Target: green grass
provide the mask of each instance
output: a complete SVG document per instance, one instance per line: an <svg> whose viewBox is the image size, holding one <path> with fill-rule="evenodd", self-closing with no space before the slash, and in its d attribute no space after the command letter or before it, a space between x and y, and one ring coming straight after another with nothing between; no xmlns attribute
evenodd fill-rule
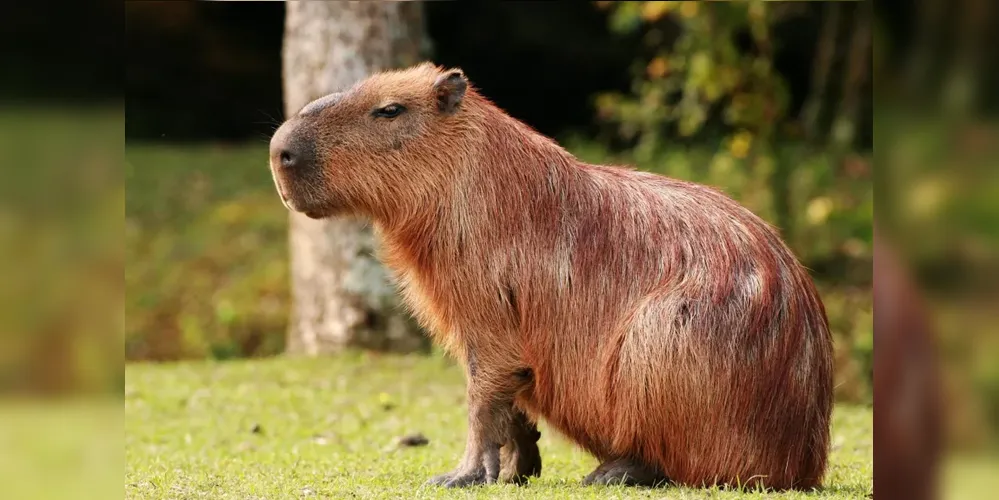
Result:
<svg viewBox="0 0 999 500"><path fill-rule="evenodd" d="M677 488L639 489L620 487L582 487L579 480L597 464L595 460L541 423L542 475L524 486L494 485L458 491L422 486L431 475L451 470L463 450L466 428L463 374L455 365L440 357L388 356L353 353L332 358L304 359L279 358L220 362L191 362L160 364L131 364L126 367L125 498L467 498L472 497L543 498L865 498L873 488L872 411L866 406L838 406L834 412L832 456L824 488L819 492L782 494ZM397 437L420 432L430 440L424 447L395 448Z"/></svg>

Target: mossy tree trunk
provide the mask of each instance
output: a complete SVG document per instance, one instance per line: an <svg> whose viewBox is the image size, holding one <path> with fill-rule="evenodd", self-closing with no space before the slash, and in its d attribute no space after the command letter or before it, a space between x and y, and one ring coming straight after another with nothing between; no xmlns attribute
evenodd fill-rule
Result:
<svg viewBox="0 0 999 500"><path fill-rule="evenodd" d="M398 296L384 269L374 256L375 241L368 221L358 218L341 218L317 221L293 212L290 216L290 250L293 305L286 350L292 354L314 355L335 352L347 347L406 352L425 349L429 344L415 323L398 302ZM286 116L291 116L311 100L347 87L374 72L414 64L423 57L424 32L421 5L416 2L368 2L296 1L287 3L283 55L284 105Z"/></svg>

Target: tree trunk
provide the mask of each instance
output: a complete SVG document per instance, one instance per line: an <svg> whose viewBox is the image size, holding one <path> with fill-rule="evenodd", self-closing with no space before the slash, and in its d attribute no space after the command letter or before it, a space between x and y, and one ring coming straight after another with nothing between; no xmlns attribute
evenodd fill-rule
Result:
<svg viewBox="0 0 999 500"><path fill-rule="evenodd" d="M870 76L873 10L870 2L860 2L854 10L852 31L847 52L847 64L843 73L841 102L833 127L833 149L835 153L841 154L854 144L858 122L863 118L858 113L863 86Z"/></svg>
<svg viewBox="0 0 999 500"><path fill-rule="evenodd" d="M837 36L839 32L841 6L836 2L831 2L824 5L824 12L822 16L822 26L817 43L810 84L811 88L806 103L803 107L801 115L807 140L813 144L824 141L820 123L827 99L828 85L835 56Z"/></svg>
<svg viewBox="0 0 999 500"><path fill-rule="evenodd" d="M368 222L358 218L341 218L317 221L293 212L290 216L290 251L293 306L288 334L287 351L292 354L314 355L335 352L346 347L405 352L426 349L429 343L410 316L398 302L397 294L384 269L374 256L375 241ZM312 100L347 87L374 72L417 63L424 55L422 9L420 3L307 1L287 2L283 54L284 103L286 116L291 116Z"/></svg>

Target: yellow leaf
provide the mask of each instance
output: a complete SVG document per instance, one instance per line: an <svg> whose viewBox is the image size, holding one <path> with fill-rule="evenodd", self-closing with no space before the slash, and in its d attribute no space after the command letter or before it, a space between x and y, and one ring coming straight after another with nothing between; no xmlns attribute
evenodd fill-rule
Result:
<svg viewBox="0 0 999 500"><path fill-rule="evenodd" d="M668 69L667 63L665 59L661 57L656 57L648 64L647 68L647 72L650 78L659 78L663 77L666 73Z"/></svg>
<svg viewBox="0 0 999 500"><path fill-rule="evenodd" d="M688 19L693 17L697 15L698 11L698 2L692 1L683 1L680 8L680 12L681 16Z"/></svg>
<svg viewBox="0 0 999 500"><path fill-rule="evenodd" d="M817 197L809 202L806 211L806 216L809 223L813 225L817 225L825 222L832 211L834 207L833 201L827 197Z"/></svg>
<svg viewBox="0 0 999 500"><path fill-rule="evenodd" d="M732 138L729 146L731 154L736 158L743 159L748 155L752 142L752 135L746 131L741 131Z"/></svg>
<svg viewBox="0 0 999 500"><path fill-rule="evenodd" d="M948 193L947 185L935 179L926 179L921 182L916 183L916 185L909 190L908 199L909 210L910 214L919 217L924 217L934 215L946 200Z"/></svg>
<svg viewBox="0 0 999 500"><path fill-rule="evenodd" d="M652 22L657 20L670 11L674 2L662 1L648 1L644 3L641 16L645 21Z"/></svg>
<svg viewBox="0 0 999 500"><path fill-rule="evenodd" d="M709 79L712 68L712 60L708 53L704 51L699 51L692 56L690 60L690 70L689 70L691 79L699 83Z"/></svg>

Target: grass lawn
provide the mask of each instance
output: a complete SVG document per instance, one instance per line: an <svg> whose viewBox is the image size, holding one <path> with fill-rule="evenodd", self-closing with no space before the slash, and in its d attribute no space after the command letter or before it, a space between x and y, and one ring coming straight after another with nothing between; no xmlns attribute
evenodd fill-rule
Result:
<svg viewBox="0 0 999 500"><path fill-rule="evenodd" d="M470 497L543 498L864 498L873 491L872 410L865 406L838 406L834 413L833 452L823 491L785 494L668 488L582 487L579 480L596 465L596 461L542 424L540 446L543 459L543 474L525 486L494 485L458 491L423 486L425 479L454 467L465 444L464 378L460 369L441 357L382 356L354 353L333 358L305 359L272 358L240 361L126 365L125 498L466 498ZM398 437L421 432L430 442L420 447L396 447Z"/></svg>

